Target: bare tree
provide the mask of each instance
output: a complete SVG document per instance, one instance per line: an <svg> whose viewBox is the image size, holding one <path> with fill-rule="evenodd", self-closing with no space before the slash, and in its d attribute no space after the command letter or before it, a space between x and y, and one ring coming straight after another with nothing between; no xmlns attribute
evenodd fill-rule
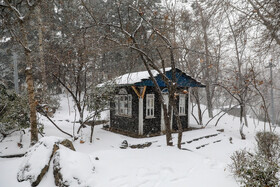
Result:
<svg viewBox="0 0 280 187"><path fill-rule="evenodd" d="M219 50L221 50L221 45L217 43L217 46L213 45L216 40L221 44L221 38L219 30L220 25L219 21L222 19L221 12L221 1L218 0L209 2L203 2L196 0L193 4L194 11L197 16L197 21L196 19L197 27L196 32L201 33L202 36L201 41L201 45L205 48L203 49L204 55L199 56L203 66L203 78L205 82L206 86L206 99L208 111L208 115L211 119L213 116L213 102L215 91L215 86L214 84L217 80L219 76L219 61L220 57ZM215 35L213 31L217 31L217 35L215 32Z"/></svg>
<svg viewBox="0 0 280 187"><path fill-rule="evenodd" d="M239 14L240 23L244 28L249 29L254 29L255 33L254 43L259 49L258 53L262 53L263 56L265 52L266 53L271 53L271 48L278 46L279 48L280 41L280 37L279 33L280 29L280 10L279 12L280 2L277 0L272 0L268 1L264 0L243 0L237 4L235 1L225 1L225 6L230 7L234 10L236 15Z"/></svg>
<svg viewBox="0 0 280 187"><path fill-rule="evenodd" d="M263 32L263 37L267 39L271 38L271 40L275 40L275 41L279 46L280 44L280 2L277 0L266 1L264 0L247 0L247 3L252 7L248 6L249 11L247 12L242 12L248 14L253 14L251 18L261 24L265 26L267 32Z"/></svg>

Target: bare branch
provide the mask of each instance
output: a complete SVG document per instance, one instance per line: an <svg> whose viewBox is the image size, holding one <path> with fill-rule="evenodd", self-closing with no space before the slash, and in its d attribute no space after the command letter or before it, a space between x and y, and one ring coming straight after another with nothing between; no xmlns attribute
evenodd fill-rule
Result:
<svg viewBox="0 0 280 187"><path fill-rule="evenodd" d="M83 7L84 7L91 17L96 25L98 24L95 17L94 16L92 12L92 11L89 10L88 5L87 7L84 1L85 0L81 0L81 3Z"/></svg>
<svg viewBox="0 0 280 187"><path fill-rule="evenodd" d="M32 51L29 47L28 49L28 46L24 45L23 41L19 39L13 30L14 29L10 29L9 31L12 37L15 38L16 41L20 43L20 44L24 49L25 50L29 52L33 52Z"/></svg>
<svg viewBox="0 0 280 187"><path fill-rule="evenodd" d="M18 9L10 4L8 0L4 0L7 5L8 8L13 11L19 20L23 21L23 17L24 18L22 14L20 13Z"/></svg>

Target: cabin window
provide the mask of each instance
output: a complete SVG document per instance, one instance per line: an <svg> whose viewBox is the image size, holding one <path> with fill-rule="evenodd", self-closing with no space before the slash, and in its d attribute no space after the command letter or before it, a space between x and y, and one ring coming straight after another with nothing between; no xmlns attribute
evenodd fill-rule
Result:
<svg viewBox="0 0 280 187"><path fill-rule="evenodd" d="M185 111L186 101L186 95L184 94L179 94L179 115L184 116L182 115L186 115Z"/></svg>
<svg viewBox="0 0 280 187"><path fill-rule="evenodd" d="M115 114L118 115L119 113L119 97L117 94L115 97Z"/></svg>
<svg viewBox="0 0 280 187"><path fill-rule="evenodd" d="M126 94L128 95L117 95L115 98L115 113L116 115L125 116L132 116L132 95L130 94Z"/></svg>
<svg viewBox="0 0 280 187"><path fill-rule="evenodd" d="M128 113L127 111L128 116L132 116L132 96L130 93L128 96L128 111L127 109Z"/></svg>
<svg viewBox="0 0 280 187"><path fill-rule="evenodd" d="M146 118L153 118L154 116L154 94L147 94L146 97Z"/></svg>

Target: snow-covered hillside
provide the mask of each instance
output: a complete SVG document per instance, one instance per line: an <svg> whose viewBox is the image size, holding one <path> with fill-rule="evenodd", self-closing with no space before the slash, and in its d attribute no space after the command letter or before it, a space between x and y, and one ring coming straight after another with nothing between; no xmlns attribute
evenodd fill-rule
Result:
<svg viewBox="0 0 280 187"><path fill-rule="evenodd" d="M244 129L247 139L242 141L239 134L239 119L233 116L225 115L220 121L217 127L215 127L215 120L204 129L189 131L183 133L183 149L179 150L176 146L168 148L165 144L165 135L161 136L139 139L128 137L103 130L101 125L96 127L94 133L94 142L89 144L90 128L85 128L82 133L85 143L81 144L79 140L73 142L76 151L89 155L94 166L94 173L92 178L88 179L87 183L91 186L98 187L169 187L173 186L180 187L192 186L199 187L237 187L238 185L229 170L230 156L234 151L244 148L253 149L255 145L254 136L256 132L264 129L264 125L248 117L249 127ZM17 182L17 173L23 158L0 158L0 187L25 187L30 186L30 182ZM61 102L62 106L56 113L53 119L62 129L72 134L73 130L73 123L75 117L75 113L72 102L65 97L62 97ZM19 136L15 134L5 139L0 144L0 155L6 155L22 153L27 151L29 144L29 133L27 132L23 138L23 149L18 147ZM56 136L66 138L70 138L60 132L44 117L40 115L40 120L45 126L45 136ZM39 187L46 187L55 186L54 180L52 172L52 166L39 185ZM129 145L142 144L148 142L152 142L152 146L141 149L121 149L120 146L125 139ZM174 143L177 141L177 135L173 133ZM191 121L192 125L197 127L193 118ZM108 118L108 114L104 113L103 118ZM82 168L75 168L79 171L83 172ZM224 132L216 131L224 128ZM77 131L78 124L74 127ZM204 118L205 123L208 118Z"/></svg>

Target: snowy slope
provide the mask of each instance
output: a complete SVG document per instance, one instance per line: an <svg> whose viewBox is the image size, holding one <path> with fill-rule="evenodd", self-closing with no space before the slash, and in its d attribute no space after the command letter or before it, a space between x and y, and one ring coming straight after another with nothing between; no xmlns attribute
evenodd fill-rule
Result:
<svg viewBox="0 0 280 187"><path fill-rule="evenodd" d="M249 124L249 128L245 128L245 133L248 140L241 140L239 134L239 119L233 116L225 115L220 121L217 127L214 126L215 120L204 129L189 131L183 133L183 146L184 150L179 150L175 147L167 147L165 144L165 136L138 139L124 136L103 130L101 126L96 126L94 133L94 142L89 144L90 128L83 129L83 139L85 143L81 144L80 141L75 141L74 145L77 151L83 153L88 154L95 168L93 176L85 183L95 187L165 187L175 186L178 187L193 186L198 187L237 187L238 185L229 171L228 166L230 162L230 156L234 151L242 148L253 149L255 144L254 137L255 133L264 127L262 123L254 123L254 119L248 118ZM23 158L18 158L6 159L0 158L0 187L30 186L29 182L18 183L16 179L16 174ZM69 106L67 97L62 97L61 101L62 105L53 118L57 124L66 131L72 134L75 114L71 100L69 98ZM5 139L0 145L0 155L22 153L28 149L29 141L29 133L25 133L23 141L24 147L21 149L17 148L18 136L14 135ZM41 115L40 120L45 126L45 136L56 136L67 138L67 135L61 133ZM142 149L134 149L130 148L124 149L119 148L121 144L125 139L130 145L148 142L153 142L150 147ZM51 166L49 172L43 179L39 186L44 187L55 186ZM177 141L177 135L173 133L174 143ZM103 118L107 118L108 114L104 113ZM217 131L217 129L224 129L224 132ZM194 127L195 123L193 118L191 121ZM79 125L75 124L75 132ZM207 122L206 116L203 123ZM232 143L229 141L232 137Z"/></svg>

